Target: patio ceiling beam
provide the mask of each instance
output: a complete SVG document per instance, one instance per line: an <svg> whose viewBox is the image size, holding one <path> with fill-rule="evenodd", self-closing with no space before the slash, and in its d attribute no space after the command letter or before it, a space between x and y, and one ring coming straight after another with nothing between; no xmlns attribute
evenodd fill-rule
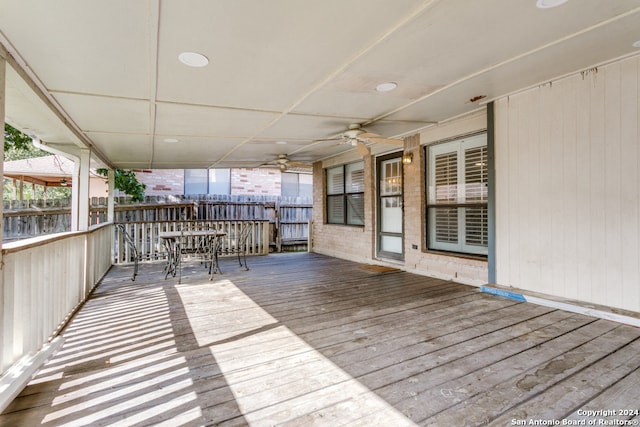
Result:
<svg viewBox="0 0 640 427"><path fill-rule="evenodd" d="M35 177L20 175L10 174L6 174L2 176L5 178L10 178L15 180L19 180L33 184L44 186L49 186L54 183L53 182L49 182Z"/></svg>
<svg viewBox="0 0 640 427"><path fill-rule="evenodd" d="M24 81L27 85L45 105L78 139L82 144L81 148L85 148L90 149L93 155L97 160L108 168L114 168L114 166L102 152L101 153L83 133L70 117L48 92L44 84L38 78L16 51L11 49L11 45L0 32L0 53L6 61Z"/></svg>

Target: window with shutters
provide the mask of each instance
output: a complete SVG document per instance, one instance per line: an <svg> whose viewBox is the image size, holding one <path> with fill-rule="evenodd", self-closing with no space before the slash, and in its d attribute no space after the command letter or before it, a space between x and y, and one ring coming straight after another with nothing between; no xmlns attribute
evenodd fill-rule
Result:
<svg viewBox="0 0 640 427"><path fill-rule="evenodd" d="M442 250L461 253L486 255L488 246L488 181L486 133L427 147L427 201L427 240L429 249Z"/></svg>
<svg viewBox="0 0 640 427"><path fill-rule="evenodd" d="M333 224L358 225L364 225L364 161L354 163L326 169L326 211L327 222Z"/></svg>

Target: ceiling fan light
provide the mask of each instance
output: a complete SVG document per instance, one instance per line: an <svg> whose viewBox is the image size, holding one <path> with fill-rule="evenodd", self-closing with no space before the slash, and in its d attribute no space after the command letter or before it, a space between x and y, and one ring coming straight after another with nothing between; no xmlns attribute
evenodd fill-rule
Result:
<svg viewBox="0 0 640 427"><path fill-rule="evenodd" d="M385 83L378 84L376 87L376 91L381 92L388 92L393 90L397 88L398 84L394 82L383 82Z"/></svg>
<svg viewBox="0 0 640 427"><path fill-rule="evenodd" d="M195 52L181 52L178 57L179 61L188 66L193 67L204 67L208 65L209 61L207 57L199 53Z"/></svg>
<svg viewBox="0 0 640 427"><path fill-rule="evenodd" d="M537 0L536 5L539 8L543 9L556 7L561 5L567 2L569 0Z"/></svg>

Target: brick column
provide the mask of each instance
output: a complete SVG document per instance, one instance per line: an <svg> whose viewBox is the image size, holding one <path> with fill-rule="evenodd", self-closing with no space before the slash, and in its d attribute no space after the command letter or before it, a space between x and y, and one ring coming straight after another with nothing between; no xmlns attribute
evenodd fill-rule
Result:
<svg viewBox="0 0 640 427"><path fill-rule="evenodd" d="M404 151L412 153L413 157L411 164L403 164L404 202L404 228L405 232L404 243L405 261L410 265L412 256L419 255L424 245L424 233L425 227L424 220L425 216L423 200L424 198L425 186L423 178L424 174L424 151L420 146L420 135L416 134L405 139ZM417 249L413 248L417 245Z"/></svg>

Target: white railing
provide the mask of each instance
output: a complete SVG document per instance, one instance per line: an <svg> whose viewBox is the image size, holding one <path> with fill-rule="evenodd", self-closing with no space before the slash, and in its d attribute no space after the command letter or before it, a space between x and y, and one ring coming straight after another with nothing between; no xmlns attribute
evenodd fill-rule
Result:
<svg viewBox="0 0 640 427"><path fill-rule="evenodd" d="M122 223L131 237L136 247L139 260L160 260L167 256L158 236L162 232L188 230L217 230L225 233L230 236L237 235L242 224L248 224L251 228L245 249L247 255L267 255L269 251L269 221L215 220L198 220L194 221L168 221L134 222ZM133 262L134 253L126 242L120 231L116 227L114 251L116 264L125 264ZM223 240L221 254L225 255L227 242Z"/></svg>
<svg viewBox="0 0 640 427"><path fill-rule="evenodd" d="M28 239L3 245L2 271L3 281L0 286L0 372L3 373L20 360L39 351L54 337L70 316L85 300L93 288L106 273L111 265L113 241L113 224L108 223L93 227L88 231L63 233Z"/></svg>

